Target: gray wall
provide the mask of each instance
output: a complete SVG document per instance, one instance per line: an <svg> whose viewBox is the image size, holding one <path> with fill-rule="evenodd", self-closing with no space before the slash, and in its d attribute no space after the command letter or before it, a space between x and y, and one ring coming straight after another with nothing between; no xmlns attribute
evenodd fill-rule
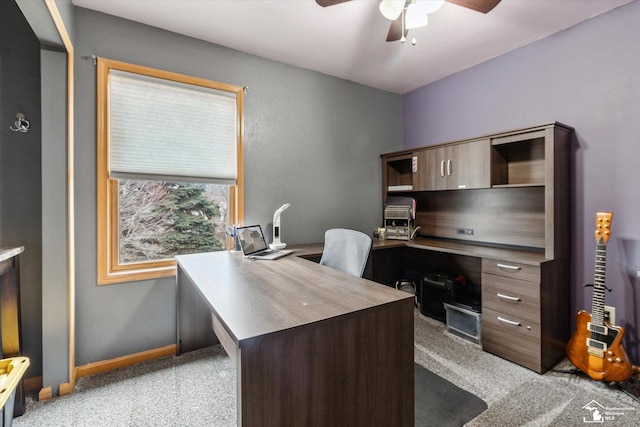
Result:
<svg viewBox="0 0 640 427"><path fill-rule="evenodd" d="M21 268L21 292L23 353L30 358L31 365L26 374L27 377L40 375L42 367L41 348L41 278L42 274L41 229L41 144L40 67L40 44L14 1L1 1L0 6L0 247L25 246L25 252L20 256ZM32 124L29 133L13 132L8 128L14 124L18 112L23 112Z"/></svg>
<svg viewBox="0 0 640 427"><path fill-rule="evenodd" d="M591 288L583 288L582 283L593 283L595 251L595 213L599 210L615 212L612 227L613 235L607 247L607 284L614 290L606 295L606 304L617 307L618 324L625 326L627 351L634 362L640 362L640 279L635 276L640 267L640 198L638 192L640 181L640 142L638 138L640 118L640 51L638 45L640 38L640 2L634 2L557 34L407 94L403 98L403 148L409 148L471 137L553 121L560 121L575 128L577 140L573 150L572 193L572 276L570 285L573 313L582 308L591 311Z"/></svg>
<svg viewBox="0 0 640 427"><path fill-rule="evenodd" d="M94 55L249 87L245 102L245 223L259 223L268 230L275 210L286 201L293 205L282 214L282 240L290 244L322 241L325 229L332 227L347 227L369 232L381 224L380 153L401 149L401 99L399 95L384 92L314 72L286 65L81 8L76 8L74 29L76 58L75 136L76 150L76 364L80 365L175 343L175 279L165 279L101 286L96 285L96 187L95 68L92 61L80 57ZM176 126L180 126L184 118L176 117Z"/></svg>
<svg viewBox="0 0 640 427"><path fill-rule="evenodd" d="M29 312L23 311L25 341L32 340L27 354L33 354L31 367L26 377L42 375L43 387L51 386L53 395L58 393L58 384L69 381L69 295L67 219L67 67L67 55L59 32L44 1L17 0L5 2L16 11L18 6L23 16L16 17L15 22L27 22L40 45L39 80L40 96L42 114L38 129L41 165L39 194L41 198L40 211L40 221L33 231L40 231L41 260L37 265L38 270L30 269L27 274L37 272L42 283L34 283L26 305L40 308ZM54 0L69 36L73 35L73 7L70 0ZM13 63L12 69L18 79L22 79L25 67ZM28 67L38 66L34 63L29 63ZM39 197L34 192L31 197ZM21 277L26 278L24 271Z"/></svg>
<svg viewBox="0 0 640 427"><path fill-rule="evenodd" d="M54 50L41 49L42 121L42 253L42 273L43 277L42 290L42 333L43 387L51 386L55 396L58 384L69 381L69 294L68 269L67 172L67 53Z"/></svg>

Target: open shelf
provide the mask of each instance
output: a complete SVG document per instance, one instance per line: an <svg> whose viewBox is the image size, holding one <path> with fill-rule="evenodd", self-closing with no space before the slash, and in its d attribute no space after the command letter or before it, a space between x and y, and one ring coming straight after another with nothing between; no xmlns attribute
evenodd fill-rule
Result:
<svg viewBox="0 0 640 427"><path fill-rule="evenodd" d="M387 159L386 163L387 191L411 191L413 188L412 165L412 155L402 156L394 158Z"/></svg>
<svg viewBox="0 0 640 427"><path fill-rule="evenodd" d="M520 141L514 141L510 138L503 140L497 138L492 141L492 187L531 186L541 186L545 185L545 152L544 137L537 137L539 138L528 139Z"/></svg>

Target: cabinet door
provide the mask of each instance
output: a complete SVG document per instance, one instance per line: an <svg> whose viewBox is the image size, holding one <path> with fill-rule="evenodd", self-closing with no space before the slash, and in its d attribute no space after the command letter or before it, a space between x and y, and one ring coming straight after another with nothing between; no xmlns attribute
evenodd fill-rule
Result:
<svg viewBox="0 0 640 427"><path fill-rule="evenodd" d="M489 188L491 179L490 160L490 141L489 139L454 145L446 147L446 152L443 169L446 175L446 189L466 189Z"/></svg>
<svg viewBox="0 0 640 427"><path fill-rule="evenodd" d="M419 178L419 185L418 186L420 191L427 191L442 190L446 189L446 177L445 148L436 148L432 149L426 149L418 152Z"/></svg>
<svg viewBox="0 0 640 427"><path fill-rule="evenodd" d="M489 188L491 179L490 164L490 139L423 150L417 153L419 169L418 186L418 191L434 191L456 189L466 189Z"/></svg>

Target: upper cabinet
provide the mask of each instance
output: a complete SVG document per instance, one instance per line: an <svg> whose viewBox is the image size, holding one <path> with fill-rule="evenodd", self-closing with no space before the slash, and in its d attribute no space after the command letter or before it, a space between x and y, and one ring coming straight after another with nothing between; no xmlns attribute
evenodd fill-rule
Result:
<svg viewBox="0 0 640 427"><path fill-rule="evenodd" d="M405 192L487 188L491 187L491 139L473 141L420 149L414 151L395 154L383 155L383 192Z"/></svg>
<svg viewBox="0 0 640 427"><path fill-rule="evenodd" d="M523 247L544 252L546 259L565 258L569 256L570 156L572 129L557 122L544 125L489 135L462 141L453 142L382 155L383 171L383 204L389 195L401 192L416 199L417 205L415 221L421 236L460 240L472 242Z"/></svg>
<svg viewBox="0 0 640 427"><path fill-rule="evenodd" d="M419 190L428 191L463 189L490 188L490 139L454 144L436 148L426 149L418 152Z"/></svg>

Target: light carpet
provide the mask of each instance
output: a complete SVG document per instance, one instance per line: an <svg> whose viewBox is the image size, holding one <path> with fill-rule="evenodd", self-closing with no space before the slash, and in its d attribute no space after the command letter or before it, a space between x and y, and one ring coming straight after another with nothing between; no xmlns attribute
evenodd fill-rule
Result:
<svg viewBox="0 0 640 427"><path fill-rule="evenodd" d="M160 359L103 374L80 378L72 394L41 402L28 399L26 413L12 422L15 427L36 426L223 426L236 426L236 373L233 365L220 346L212 347L179 356ZM477 396L487 403L488 409L469 422L468 426L585 426L596 410L604 419L596 425L615 426L640 426L640 403L622 392L584 377L552 371L541 375L483 351L480 346L447 332L445 324L421 315L417 309L415 315L415 361L432 372ZM568 369L571 365L565 359L557 368Z"/></svg>
<svg viewBox="0 0 640 427"><path fill-rule="evenodd" d="M542 375L483 351L480 346L447 332L445 324L416 313L415 361L433 372L481 398L488 404L489 408L466 425L471 426L589 426L594 407L604 419L595 425L618 426L640 426L640 403L624 393L601 382L596 382L584 376L550 371ZM572 366L565 358L553 370L569 370Z"/></svg>

